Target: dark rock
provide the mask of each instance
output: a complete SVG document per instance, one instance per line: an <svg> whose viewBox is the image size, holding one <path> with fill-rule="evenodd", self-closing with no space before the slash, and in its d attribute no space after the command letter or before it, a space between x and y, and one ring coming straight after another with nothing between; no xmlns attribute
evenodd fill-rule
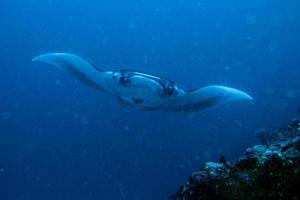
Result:
<svg viewBox="0 0 300 200"><path fill-rule="evenodd" d="M242 156L235 165L235 167L239 168L240 169L253 169L257 166L258 162L258 160L256 156L246 157L248 156Z"/></svg>
<svg viewBox="0 0 300 200"><path fill-rule="evenodd" d="M286 151L283 153L283 156L287 158L295 158L300 157L300 153L296 148L292 147L293 148L290 148Z"/></svg>
<svg viewBox="0 0 300 200"><path fill-rule="evenodd" d="M265 132L259 136L264 140L263 145L256 145L247 149L244 155L240 157L237 161L233 161L231 165L224 159L220 159L220 163L209 162L202 166L199 172L194 173L187 184L183 185L177 193L170 198L170 200L211 200L220 199L229 200L248 199L252 200L259 199L296 199L300 199L300 192L299 188L300 182L300 120L293 120L289 126L273 132Z"/></svg>
<svg viewBox="0 0 300 200"><path fill-rule="evenodd" d="M224 156L222 156L219 158L219 162L225 165L227 164L227 162Z"/></svg>
<svg viewBox="0 0 300 200"><path fill-rule="evenodd" d="M300 120L296 119L292 120L292 121L289 126L291 126L293 128L298 128L300 125ZM300 109L300 108L299 107L299 109Z"/></svg>
<svg viewBox="0 0 300 200"><path fill-rule="evenodd" d="M266 143L267 145L267 141L270 140L271 135L272 136L270 132L264 129L258 129L260 130L256 130L255 133L256 137L261 141L261 143L265 145Z"/></svg>

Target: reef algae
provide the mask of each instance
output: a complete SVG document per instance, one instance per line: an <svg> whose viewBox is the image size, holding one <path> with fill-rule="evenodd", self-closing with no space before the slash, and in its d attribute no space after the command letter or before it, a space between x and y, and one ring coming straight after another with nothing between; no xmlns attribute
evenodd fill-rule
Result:
<svg viewBox="0 0 300 200"><path fill-rule="evenodd" d="M300 120L294 120L286 127L270 132L264 131L257 136L262 140L262 145L256 145L247 149L244 154L237 161L228 162L223 158L217 163L209 162L202 166L200 170L192 175L187 183L181 186L178 192L170 197L169 200L204 200L223 199L227 200L250 199L284 199L295 200L300 199Z"/></svg>

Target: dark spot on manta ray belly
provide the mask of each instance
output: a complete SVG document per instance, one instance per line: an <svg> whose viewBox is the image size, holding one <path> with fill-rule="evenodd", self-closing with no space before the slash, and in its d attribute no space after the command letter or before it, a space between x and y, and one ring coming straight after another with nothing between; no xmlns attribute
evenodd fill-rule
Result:
<svg viewBox="0 0 300 200"><path fill-rule="evenodd" d="M141 104L145 101L144 100L139 98L133 97L132 100L134 104Z"/></svg>

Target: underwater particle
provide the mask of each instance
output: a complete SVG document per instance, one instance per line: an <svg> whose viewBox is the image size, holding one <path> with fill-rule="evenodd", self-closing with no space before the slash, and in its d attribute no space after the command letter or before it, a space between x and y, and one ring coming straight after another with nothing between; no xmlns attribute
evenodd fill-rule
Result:
<svg viewBox="0 0 300 200"><path fill-rule="evenodd" d="M225 71L230 71L231 70L230 66L225 66Z"/></svg>
<svg viewBox="0 0 300 200"><path fill-rule="evenodd" d="M2 114L2 118L3 120L7 120L11 118L11 113L9 112L3 112Z"/></svg>
<svg viewBox="0 0 300 200"><path fill-rule="evenodd" d="M212 157L209 149L207 150L203 153L203 157L208 160L208 159L212 159L210 158Z"/></svg>
<svg viewBox="0 0 300 200"><path fill-rule="evenodd" d="M75 113L73 116L75 120L79 119L79 114Z"/></svg>
<svg viewBox="0 0 300 200"><path fill-rule="evenodd" d="M88 125L89 123L89 122L88 118L84 117L82 117L81 120L81 124L84 125Z"/></svg>
<svg viewBox="0 0 300 200"><path fill-rule="evenodd" d="M249 25L255 24L257 22L257 18L256 15L247 15L246 18L246 23Z"/></svg>
<svg viewBox="0 0 300 200"><path fill-rule="evenodd" d="M54 117L54 113L50 112L47 113L47 118L53 118Z"/></svg>
<svg viewBox="0 0 300 200"><path fill-rule="evenodd" d="M135 139L136 143L141 144L145 143L144 142L144 139L142 135L138 135Z"/></svg>
<svg viewBox="0 0 300 200"><path fill-rule="evenodd" d="M13 105L14 108L19 108L20 107L20 103L18 102L14 102Z"/></svg>
<svg viewBox="0 0 300 200"><path fill-rule="evenodd" d="M182 169L186 167L185 166L183 163L181 163L177 166Z"/></svg>
<svg viewBox="0 0 300 200"><path fill-rule="evenodd" d="M57 79L56 78L55 83L56 85L60 85L61 84L61 80Z"/></svg>
<svg viewBox="0 0 300 200"><path fill-rule="evenodd" d="M199 47L199 42L195 41L194 43L193 41L193 46L195 47Z"/></svg>
<svg viewBox="0 0 300 200"><path fill-rule="evenodd" d="M204 4L202 2L198 2L197 5L198 6L202 6Z"/></svg>
<svg viewBox="0 0 300 200"><path fill-rule="evenodd" d="M253 40L253 37L249 36L245 38L247 39L246 40L250 41Z"/></svg>
<svg viewBox="0 0 300 200"><path fill-rule="evenodd" d="M151 148L153 145L154 144L150 141L146 141L146 146L147 148Z"/></svg>
<svg viewBox="0 0 300 200"><path fill-rule="evenodd" d="M147 64L149 60L148 57L149 56L144 56L143 59L143 63L146 64Z"/></svg>
<svg viewBox="0 0 300 200"><path fill-rule="evenodd" d="M235 123L237 127L242 128L243 126L243 125L240 121L236 120L234 120L234 124Z"/></svg>
<svg viewBox="0 0 300 200"><path fill-rule="evenodd" d="M299 93L297 90L295 90L291 89L290 91L289 89L286 95L288 98L297 98Z"/></svg>
<svg viewBox="0 0 300 200"><path fill-rule="evenodd" d="M25 169L27 171L31 170L31 168L28 164L27 166L26 164Z"/></svg>
<svg viewBox="0 0 300 200"><path fill-rule="evenodd" d="M159 41L160 43L161 38L158 36L154 36L151 38L152 42L158 43Z"/></svg>
<svg viewBox="0 0 300 200"><path fill-rule="evenodd" d="M128 26L130 29L134 29L136 26L135 22L130 22L128 25Z"/></svg>
<svg viewBox="0 0 300 200"><path fill-rule="evenodd" d="M4 173L4 169L2 169L4 168L0 169L0 173Z"/></svg>
<svg viewBox="0 0 300 200"><path fill-rule="evenodd" d="M125 126L124 129L125 131L129 131L129 126Z"/></svg>
<svg viewBox="0 0 300 200"><path fill-rule="evenodd" d="M35 180L36 182L40 182L41 180L41 178L40 177L36 177Z"/></svg>
<svg viewBox="0 0 300 200"><path fill-rule="evenodd" d="M279 110L277 111L282 111L286 109L287 109L287 108L289 105L286 100L282 99L274 99L268 104L271 106L275 109Z"/></svg>
<svg viewBox="0 0 300 200"><path fill-rule="evenodd" d="M267 88L265 92L266 92L267 95L274 95L275 94L275 90L271 89L272 88Z"/></svg>
<svg viewBox="0 0 300 200"><path fill-rule="evenodd" d="M279 24L281 22L281 18L282 17L278 16L275 15L271 17L270 22L271 25Z"/></svg>
<svg viewBox="0 0 300 200"><path fill-rule="evenodd" d="M82 150L80 154L81 157L85 157L88 153L87 150Z"/></svg>

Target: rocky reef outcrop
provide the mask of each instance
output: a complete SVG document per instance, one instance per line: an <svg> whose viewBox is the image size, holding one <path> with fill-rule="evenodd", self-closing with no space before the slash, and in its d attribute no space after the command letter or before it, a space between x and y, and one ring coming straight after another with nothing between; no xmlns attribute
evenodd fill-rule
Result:
<svg viewBox="0 0 300 200"><path fill-rule="evenodd" d="M219 163L209 162L203 165L200 170L192 175L187 183L181 186L178 192L170 197L169 200L213 200L217 199L232 200L240 200L247 199L251 200L280 199L296 200L300 199L300 120L294 120L288 126L272 132L260 131L257 135L262 144L248 148L242 156L238 160L229 162L222 158Z"/></svg>

